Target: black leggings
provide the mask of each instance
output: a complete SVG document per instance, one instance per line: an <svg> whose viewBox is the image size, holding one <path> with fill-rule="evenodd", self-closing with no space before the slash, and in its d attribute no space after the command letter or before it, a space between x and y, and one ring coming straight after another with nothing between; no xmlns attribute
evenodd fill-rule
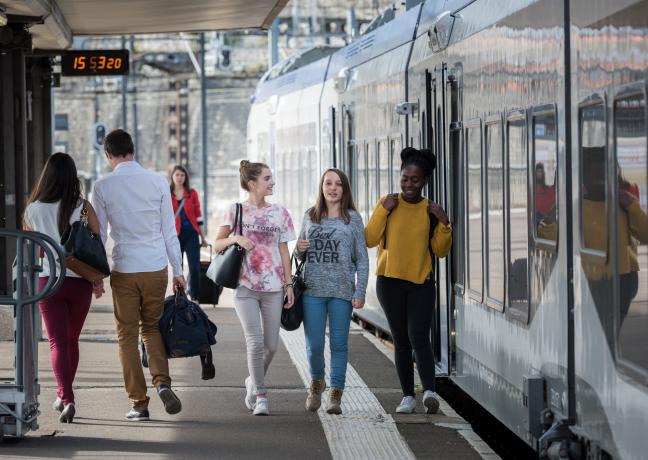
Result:
<svg viewBox="0 0 648 460"><path fill-rule="evenodd" d="M435 391L435 366L433 350L431 340L431 329L434 312L435 288L433 280L429 279L422 284L417 284L400 279L378 276L376 287L378 299L386 315L394 342L395 350L395 363L402 390L405 396L414 396L414 376L412 350L415 356L418 370L424 390Z"/></svg>

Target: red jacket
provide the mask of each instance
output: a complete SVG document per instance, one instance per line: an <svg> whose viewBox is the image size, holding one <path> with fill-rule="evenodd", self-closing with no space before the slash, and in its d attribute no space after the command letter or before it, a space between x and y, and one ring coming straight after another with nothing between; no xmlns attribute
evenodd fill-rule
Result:
<svg viewBox="0 0 648 460"><path fill-rule="evenodd" d="M200 233L199 226L203 224L201 209L198 193L193 188L188 192L185 190L183 198L185 203L183 209L185 214L191 223L196 232ZM174 215L177 211L179 206L179 203L176 197L172 192L172 203ZM176 230L179 235L181 226L181 220L180 213L178 213L175 219Z"/></svg>

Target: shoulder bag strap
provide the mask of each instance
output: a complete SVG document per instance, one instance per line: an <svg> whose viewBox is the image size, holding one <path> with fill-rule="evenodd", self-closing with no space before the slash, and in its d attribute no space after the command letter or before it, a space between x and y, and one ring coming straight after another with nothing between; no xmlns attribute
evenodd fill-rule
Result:
<svg viewBox="0 0 648 460"><path fill-rule="evenodd" d="M242 235L242 226L243 212L243 208L241 203L237 203L237 219L235 224L238 228L239 235Z"/></svg>
<svg viewBox="0 0 648 460"><path fill-rule="evenodd" d="M185 204L185 198L183 198L180 203L179 206L174 215L174 219L175 217L176 219L183 208Z"/></svg>
<svg viewBox="0 0 648 460"><path fill-rule="evenodd" d="M79 219L82 223L84 227L88 227L88 211L87 209L86 200L83 200L82 208L80 212L80 217Z"/></svg>

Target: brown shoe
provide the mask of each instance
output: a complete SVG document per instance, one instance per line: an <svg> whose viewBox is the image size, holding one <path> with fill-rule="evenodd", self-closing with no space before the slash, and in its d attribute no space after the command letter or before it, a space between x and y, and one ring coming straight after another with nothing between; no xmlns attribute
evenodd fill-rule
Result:
<svg viewBox="0 0 648 460"><path fill-rule="evenodd" d="M335 388L331 388L328 399L327 403L326 412L329 414L334 414L338 415L342 413L341 406L341 400L343 393L342 389Z"/></svg>
<svg viewBox="0 0 648 460"><path fill-rule="evenodd" d="M318 410L321 405L321 395L324 390L326 385L324 378L316 380L311 380L310 386L307 397L305 405L306 410L314 412Z"/></svg>

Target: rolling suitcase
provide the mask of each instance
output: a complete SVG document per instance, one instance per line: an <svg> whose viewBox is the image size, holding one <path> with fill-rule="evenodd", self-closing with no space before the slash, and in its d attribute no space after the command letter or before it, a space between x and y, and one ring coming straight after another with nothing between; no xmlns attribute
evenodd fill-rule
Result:
<svg viewBox="0 0 648 460"><path fill-rule="evenodd" d="M200 280L199 303L202 304L208 304L217 305L221 293L223 288L217 285L210 279L206 275L207 270L211 262L212 256L212 246L209 244L210 252L210 260L200 260Z"/></svg>

